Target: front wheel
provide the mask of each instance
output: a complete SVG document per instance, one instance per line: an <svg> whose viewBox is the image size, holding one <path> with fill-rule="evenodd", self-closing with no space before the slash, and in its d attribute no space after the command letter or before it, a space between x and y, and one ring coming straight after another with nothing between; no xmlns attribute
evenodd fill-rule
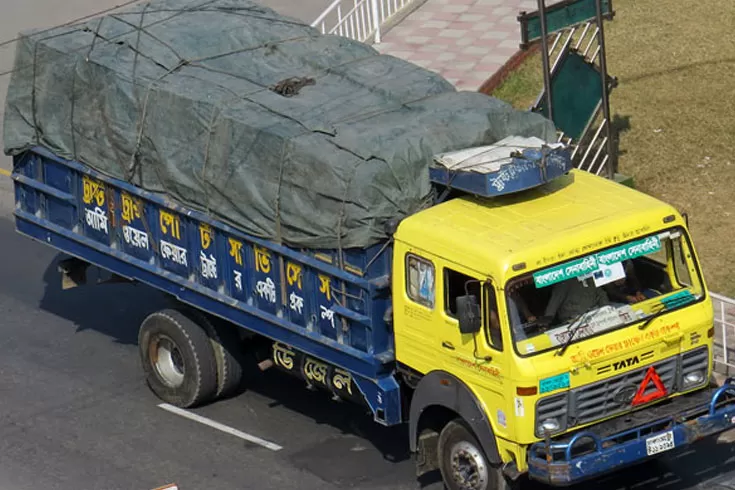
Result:
<svg viewBox="0 0 735 490"><path fill-rule="evenodd" d="M440 461L440 470L446 487L450 490L504 490L508 489L507 481L499 468L491 465L477 439L461 420L455 420L448 423L440 433L438 444L438 449Z"/></svg>

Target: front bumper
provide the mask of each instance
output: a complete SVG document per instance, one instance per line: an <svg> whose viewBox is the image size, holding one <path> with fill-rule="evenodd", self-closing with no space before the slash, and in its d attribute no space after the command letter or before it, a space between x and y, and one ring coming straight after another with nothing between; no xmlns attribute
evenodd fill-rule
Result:
<svg viewBox="0 0 735 490"><path fill-rule="evenodd" d="M704 390L672 399L660 407L652 406L638 412L621 416L611 421L587 428L570 436L557 440L553 439L532 445L529 450L529 477L556 486L565 486L608 473L623 466L638 463L661 454L648 454L646 441L669 432L673 435L674 447L679 448L690 444L700 439L735 427L735 379L729 377L721 387ZM650 419L642 424L635 423L646 418ZM651 414L656 414L656 420L650 421ZM621 431L620 427L633 427Z"/></svg>

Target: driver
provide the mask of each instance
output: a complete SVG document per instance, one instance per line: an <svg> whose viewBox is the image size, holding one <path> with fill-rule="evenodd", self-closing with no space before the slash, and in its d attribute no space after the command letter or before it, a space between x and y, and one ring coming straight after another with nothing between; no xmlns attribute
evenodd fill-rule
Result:
<svg viewBox="0 0 735 490"><path fill-rule="evenodd" d="M521 290L532 285L532 280L528 278L520 280L510 287L508 291L509 299L508 303L509 309L510 324L513 328L516 338L521 339L526 339L527 335L524 329L524 325L534 323L537 319L529 307L522 294Z"/></svg>
<svg viewBox="0 0 735 490"><path fill-rule="evenodd" d="M580 315L595 308L605 306L611 304L605 291L587 283L589 279L579 280L572 279L555 284L552 288L551 297L544 313L545 318L551 325L556 317L560 324L566 323Z"/></svg>

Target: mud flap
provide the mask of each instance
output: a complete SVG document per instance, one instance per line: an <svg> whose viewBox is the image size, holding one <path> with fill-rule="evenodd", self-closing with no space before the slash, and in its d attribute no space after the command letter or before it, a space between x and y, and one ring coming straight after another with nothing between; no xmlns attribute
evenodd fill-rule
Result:
<svg viewBox="0 0 735 490"><path fill-rule="evenodd" d="M438 441L439 433L432 430L424 430L420 435L418 439L416 462L416 475L418 479L425 474L439 469L438 446Z"/></svg>

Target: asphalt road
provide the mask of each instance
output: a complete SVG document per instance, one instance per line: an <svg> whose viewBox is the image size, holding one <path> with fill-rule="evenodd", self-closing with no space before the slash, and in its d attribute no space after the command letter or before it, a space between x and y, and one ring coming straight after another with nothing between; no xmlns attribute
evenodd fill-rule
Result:
<svg viewBox="0 0 735 490"><path fill-rule="evenodd" d="M9 178L0 175L0 490L149 489L176 482L182 490L253 489L409 489L417 487L403 429L386 429L372 423L362 410L305 390L300 382L273 374L253 380L244 394L194 411L204 417L283 446L275 452L158 408L158 401L144 385L136 345L137 324L149 313L165 305L158 292L142 286L108 285L62 291L55 265L59 257L53 250L15 234L12 222L12 190ZM687 490L701 487L735 489L735 456L731 443L703 441L694 454L672 454L658 463L630 469L613 478L593 483L601 490L633 488ZM12 38L19 29L60 23L115 4L122 0L23 0L1 0L0 39ZM292 4L290 13L307 21L317 16L325 1L272 0L264 3L283 9ZM0 72L11 65L12 49L0 48ZM3 156L0 168L10 169L9 160ZM541 490L541 485L526 485L524 490ZM4 94L6 77L0 77L0 91Z"/></svg>

